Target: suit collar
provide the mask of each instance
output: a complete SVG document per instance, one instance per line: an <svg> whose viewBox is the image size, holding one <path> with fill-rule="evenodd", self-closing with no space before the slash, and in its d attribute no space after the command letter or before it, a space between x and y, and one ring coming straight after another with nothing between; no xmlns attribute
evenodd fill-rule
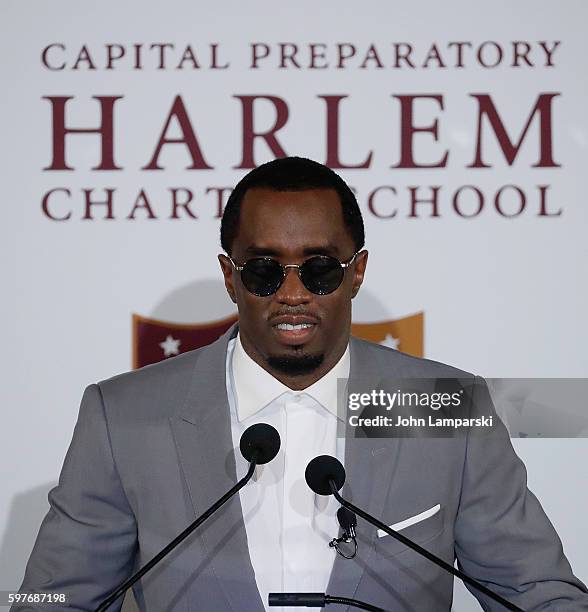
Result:
<svg viewBox="0 0 588 612"><path fill-rule="evenodd" d="M193 424L198 424L212 417L220 419L226 418L228 423L228 401L226 385L226 362L227 348L229 341L237 335L238 327L236 323L217 340L211 344L195 352L195 362L187 395L178 412L178 416Z"/></svg>

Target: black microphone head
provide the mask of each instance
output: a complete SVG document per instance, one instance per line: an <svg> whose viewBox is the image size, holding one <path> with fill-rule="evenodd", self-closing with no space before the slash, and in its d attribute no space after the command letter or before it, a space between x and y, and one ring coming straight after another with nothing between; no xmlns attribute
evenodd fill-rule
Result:
<svg viewBox="0 0 588 612"><path fill-rule="evenodd" d="M342 506L337 512L337 518L340 526L344 532L348 532L351 527L357 527L357 518L354 512Z"/></svg>
<svg viewBox="0 0 588 612"><path fill-rule="evenodd" d="M277 454L280 448L280 437L278 431L271 425L264 423L258 423L247 428L243 433L240 440L240 452L249 463L255 458L257 464L259 465L267 463L273 459Z"/></svg>
<svg viewBox="0 0 588 612"><path fill-rule="evenodd" d="M310 461L305 471L305 478L308 485L315 493L322 495L330 495L333 493L329 484L332 479L335 483L337 491L341 489L345 481L345 470L342 464L334 457L327 455L321 455Z"/></svg>

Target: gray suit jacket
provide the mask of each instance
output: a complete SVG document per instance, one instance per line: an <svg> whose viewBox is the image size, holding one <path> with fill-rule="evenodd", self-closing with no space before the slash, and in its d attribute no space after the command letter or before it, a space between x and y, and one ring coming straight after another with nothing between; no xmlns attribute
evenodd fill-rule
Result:
<svg viewBox="0 0 588 612"><path fill-rule="evenodd" d="M69 610L91 610L123 580L152 557L236 482L225 377L227 341L237 332L234 328L212 345L88 387L83 398L73 438L57 487L49 494L51 509L43 522L27 568L21 591L66 592L69 598ZM559 539L535 497L527 490L525 468L514 452L502 424L498 436L462 436L451 439L348 439L346 445L347 484L343 490L353 501L389 525L439 504L442 511L402 532L449 563L457 559L463 570L526 610L543 609L550 601L557 610L588 610L586 587L573 576ZM249 555L241 508L237 496L143 579L134 592L140 608L148 611L263 612ZM353 561L336 557L328 589L329 594L356 598L389 609L439 612L451 608L453 578L391 537L377 538L376 528L359 521L359 553ZM351 377L460 377L471 376L438 363L419 359L351 338ZM501 606L475 593L485 610L501 610Z"/></svg>

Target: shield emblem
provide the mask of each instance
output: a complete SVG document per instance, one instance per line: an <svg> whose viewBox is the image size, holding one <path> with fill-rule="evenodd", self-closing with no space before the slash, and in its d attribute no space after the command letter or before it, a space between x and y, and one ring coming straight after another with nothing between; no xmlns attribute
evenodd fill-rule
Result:
<svg viewBox="0 0 588 612"><path fill-rule="evenodd" d="M371 323L352 323L352 335L356 337L384 345L417 357L424 357L424 313L420 312L406 317Z"/></svg>
<svg viewBox="0 0 588 612"><path fill-rule="evenodd" d="M238 319L237 314L215 321L204 323L181 324L155 319L133 314L132 321L132 349L133 369L139 368L212 343L228 330ZM371 323L352 323L352 334L357 337L384 345L418 357L423 357L423 341L424 313L421 312L404 318Z"/></svg>

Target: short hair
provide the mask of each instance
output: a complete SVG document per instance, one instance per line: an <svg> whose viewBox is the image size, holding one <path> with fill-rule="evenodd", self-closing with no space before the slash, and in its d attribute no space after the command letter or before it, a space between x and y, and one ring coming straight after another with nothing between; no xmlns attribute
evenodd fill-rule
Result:
<svg viewBox="0 0 588 612"><path fill-rule="evenodd" d="M268 162L254 169L242 178L231 193L223 214L220 231L222 247L230 256L233 242L238 235L241 203L247 191L253 188L268 188L277 191L302 191L312 189L335 189L340 199L344 222L354 242L356 252L364 248L365 238L363 219L354 193L343 179L331 169L310 159L299 157L284 157Z"/></svg>

